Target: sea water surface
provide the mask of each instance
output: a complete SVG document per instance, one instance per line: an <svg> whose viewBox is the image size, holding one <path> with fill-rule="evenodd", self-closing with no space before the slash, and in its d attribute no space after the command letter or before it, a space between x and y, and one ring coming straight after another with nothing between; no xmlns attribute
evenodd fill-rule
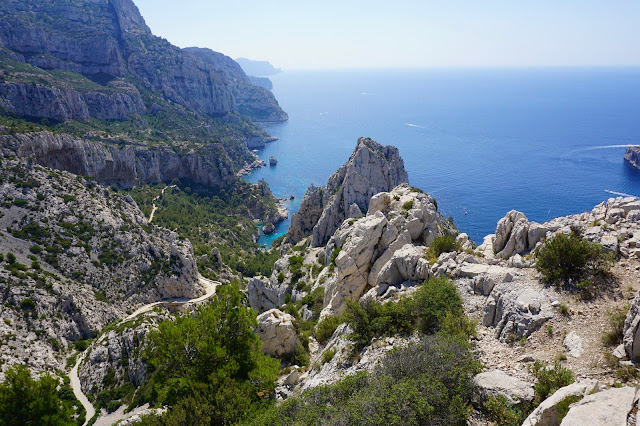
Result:
<svg viewBox="0 0 640 426"><path fill-rule="evenodd" d="M484 236L494 232L497 221L512 209L523 211L530 220L544 222L555 217L589 211L597 204L615 195L607 191L640 196L640 172L625 164L623 158L626 145L640 144L640 68L573 69L457 69L453 70L288 72L272 77L275 95L290 118L288 122L265 125L265 129L279 140L258 151L258 155L267 162L271 155L278 159L278 165L254 171L246 179L252 183L265 178L277 197L295 197L288 205L291 214L296 211L307 187L312 183L319 186L350 157L359 136L370 137L384 145L399 147L411 184L431 194L438 202L439 210L447 217L452 216L460 231L468 233L475 242L481 243ZM260 238L260 243L266 245L287 231L290 224L288 220L278 225L276 234Z"/></svg>

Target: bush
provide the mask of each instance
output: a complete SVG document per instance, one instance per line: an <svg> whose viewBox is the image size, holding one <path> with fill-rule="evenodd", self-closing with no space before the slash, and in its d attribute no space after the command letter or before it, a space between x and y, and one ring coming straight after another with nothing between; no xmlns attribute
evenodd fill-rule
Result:
<svg viewBox="0 0 640 426"><path fill-rule="evenodd" d="M405 334L411 332L414 328L414 322L413 303L412 299L404 298L397 302L380 303L372 299L358 302L347 300L347 309L345 312L345 318L353 331L353 333L350 338L362 346L368 345L374 337L385 336L392 336L398 334Z"/></svg>
<svg viewBox="0 0 640 426"><path fill-rule="evenodd" d="M528 416L528 409L520 405L509 405L507 398L503 395L499 395L496 397L489 397L484 404L484 408L490 419L500 426L520 426Z"/></svg>
<svg viewBox="0 0 640 426"><path fill-rule="evenodd" d="M36 306L35 302L30 298L24 298L20 303L20 305L21 309L26 310L34 310Z"/></svg>
<svg viewBox="0 0 640 426"><path fill-rule="evenodd" d="M421 331L426 334L434 332L439 328L442 320L449 313L455 316L463 316L462 300L454 283L444 277L428 279L416 293L414 297L416 314L418 321L418 326Z"/></svg>
<svg viewBox="0 0 640 426"><path fill-rule="evenodd" d="M605 332L601 339L605 345L612 346L622 343L624 335L624 325L627 313L629 310L629 305L622 307L613 308L607 311L609 327L609 331Z"/></svg>
<svg viewBox="0 0 640 426"><path fill-rule="evenodd" d="M8 252L6 257L7 261L10 265L14 264L16 261L16 257L12 252Z"/></svg>
<svg viewBox="0 0 640 426"><path fill-rule="evenodd" d="M606 274L613 264L614 258L613 253L607 253L600 244L590 242L581 238L575 231L568 236L564 234L559 234L548 241L536 251L536 268L542 275L543 281L553 284L564 284L569 280L577 282L583 279L590 279L596 276Z"/></svg>
<svg viewBox="0 0 640 426"><path fill-rule="evenodd" d="M538 379L534 385L534 402L536 406L553 394L557 390L574 382L575 381L572 371L564 367L557 361L552 368L539 361L536 361L531 369L532 374Z"/></svg>
<svg viewBox="0 0 640 426"><path fill-rule="evenodd" d="M169 418L178 414L182 405L194 401L196 406L205 411L208 420L204 424L237 424L246 414L257 410L274 390L276 377L280 366L278 361L268 357L261 352L261 341L253 331L257 324L255 311L243 306L244 296L235 283L218 287L216 297L209 304L199 307L195 313L181 316L173 321L165 321L160 324L157 331L150 331L145 355L154 374L149 380L157 390L157 403L173 406L175 412L169 414ZM152 399L149 393L147 400ZM167 424L174 424L167 420Z"/></svg>
<svg viewBox="0 0 640 426"><path fill-rule="evenodd" d="M437 236L432 242L429 247L429 252L431 257L437 258L443 253L458 251L461 249L460 243L456 241L456 236L448 233L442 236Z"/></svg>
<svg viewBox="0 0 640 426"><path fill-rule="evenodd" d="M290 398L280 405L259 414L248 424L261 425L289 425L293 424L316 425L333 424L358 425L362 424L373 425L464 425L470 408L470 401L473 390L472 378L479 370L479 364L473 360L468 344L440 336L430 336L417 343L391 351L381 362L381 368L373 374L362 372L346 377L336 384L317 387L297 397Z"/></svg>
<svg viewBox="0 0 640 426"><path fill-rule="evenodd" d="M318 323L316 327L314 332L314 336L319 343L323 345L329 340L337 328L343 321L342 316L333 315L326 317Z"/></svg>

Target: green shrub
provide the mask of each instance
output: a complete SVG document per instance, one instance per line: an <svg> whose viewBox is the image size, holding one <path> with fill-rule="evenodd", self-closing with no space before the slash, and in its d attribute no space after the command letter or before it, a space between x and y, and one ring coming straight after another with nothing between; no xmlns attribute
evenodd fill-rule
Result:
<svg viewBox="0 0 640 426"><path fill-rule="evenodd" d="M392 336L398 334L406 334L412 331L414 326L413 299L405 298L395 302L381 303L371 299L358 302L347 300L347 309L345 312L345 318L353 332L350 338L354 341L362 346L368 345L374 337L385 336Z"/></svg>
<svg viewBox="0 0 640 426"><path fill-rule="evenodd" d="M460 243L456 241L456 236L452 234L447 233L447 234L440 236L435 237L429 247L429 253L432 258L437 258L443 253L458 251L461 249Z"/></svg>
<svg viewBox="0 0 640 426"><path fill-rule="evenodd" d="M412 209L414 204L414 200L409 200L403 204L402 209L407 211Z"/></svg>
<svg viewBox="0 0 640 426"><path fill-rule="evenodd" d="M291 365L297 365L303 367L309 366L310 359L309 354L301 342L298 342L295 347L293 352L288 356L288 360Z"/></svg>
<svg viewBox="0 0 640 426"><path fill-rule="evenodd" d="M462 300L454 283L445 277L427 279L414 296L416 313L419 329L426 334L437 331L443 318L449 313L455 316L463 316Z"/></svg>
<svg viewBox="0 0 640 426"><path fill-rule="evenodd" d="M336 353L336 349L334 348L325 351L322 356L322 364L325 364L331 361L334 357Z"/></svg>
<svg viewBox="0 0 640 426"><path fill-rule="evenodd" d="M71 426L77 424L73 420L69 405L62 402L57 391L58 381L47 374L38 380L33 380L27 367L22 365L15 365L6 371L4 381L0 386L0 424L7 425L38 425L43 424Z"/></svg>
<svg viewBox="0 0 640 426"><path fill-rule="evenodd" d="M560 423L568 413L570 405L574 403L579 402L584 397L581 395L569 395L560 401L556 406L558 414L557 420Z"/></svg>
<svg viewBox="0 0 640 426"><path fill-rule="evenodd" d="M333 385L319 386L296 397L290 398L280 405L260 413L247 424L258 425L362 425L464 425L470 409L470 401L473 391L472 377L479 371L479 366L470 353L468 344L440 336L430 336L417 343L391 351L381 362L381 368L372 374L363 372L345 378Z"/></svg>
<svg viewBox="0 0 640 426"><path fill-rule="evenodd" d="M314 332L314 336L319 343L323 345L329 340L337 328L343 321L342 316L332 315L326 317L318 323L316 327Z"/></svg>
<svg viewBox="0 0 640 426"><path fill-rule="evenodd" d="M334 249L330 257L330 264L334 266L335 266L335 261L342 249L342 248L343 247L339 246L335 248Z"/></svg>
<svg viewBox="0 0 640 426"><path fill-rule="evenodd" d="M608 346L613 346L622 343L624 335L624 325L629 308L629 304L622 307L613 308L607 311L609 330L603 334L602 339L603 343Z"/></svg>
<svg viewBox="0 0 640 426"><path fill-rule="evenodd" d="M534 393L535 395L534 402L536 406L550 396L557 390L574 382L575 381L572 371L564 367L557 361L552 368L539 361L536 361L531 369L532 374L538 379L534 385Z"/></svg>
<svg viewBox="0 0 640 426"><path fill-rule="evenodd" d="M484 404L484 409L491 420L501 426L520 426L528 416L528 408L521 405L515 405L509 404L507 398L503 395L499 395L496 397L489 397Z"/></svg>
<svg viewBox="0 0 640 426"><path fill-rule="evenodd" d="M20 305L21 309L26 310L34 310L36 307L36 305L34 301L30 298L24 298L20 303Z"/></svg>
<svg viewBox="0 0 640 426"><path fill-rule="evenodd" d="M559 234L548 241L536 251L536 268L542 275L544 281L553 284L564 284L570 280L577 282L584 279L589 279L607 273L613 264L614 258L613 254L605 252L601 245L584 240L577 233L573 232L568 236L564 234Z"/></svg>
<svg viewBox="0 0 640 426"><path fill-rule="evenodd" d="M16 261L16 257L12 252L8 252L6 257L7 261L10 265L14 264Z"/></svg>

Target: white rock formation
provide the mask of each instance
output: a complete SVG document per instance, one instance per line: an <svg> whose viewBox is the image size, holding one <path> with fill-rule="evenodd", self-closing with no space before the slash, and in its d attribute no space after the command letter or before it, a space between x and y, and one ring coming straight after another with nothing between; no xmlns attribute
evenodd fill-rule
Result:
<svg viewBox="0 0 640 426"><path fill-rule="evenodd" d="M258 325L256 331L263 344L262 351L266 354L271 356L280 357L293 352L299 340L293 323L294 319L291 315L283 312L277 309L272 309L259 315L257 319Z"/></svg>

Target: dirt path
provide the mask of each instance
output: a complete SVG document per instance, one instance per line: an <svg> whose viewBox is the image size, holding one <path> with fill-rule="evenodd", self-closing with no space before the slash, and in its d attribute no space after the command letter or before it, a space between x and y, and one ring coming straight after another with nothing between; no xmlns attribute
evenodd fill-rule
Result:
<svg viewBox="0 0 640 426"><path fill-rule="evenodd" d="M162 191L160 195L156 196L153 200L153 204L152 209L148 222L151 223L154 217L155 213L158 209L158 208L155 203L164 193L167 188L172 188L176 189L179 188L175 185L171 185L162 189Z"/></svg>
<svg viewBox="0 0 640 426"><path fill-rule="evenodd" d="M123 322L129 321L144 313L151 311L156 306L164 304L177 304L198 303L208 299L214 295L217 287L221 283L207 279L199 275L199 282L205 287L206 291L204 295L193 299L165 300L148 304L141 307L130 315L124 318ZM95 414L95 409L81 389L81 385L78 374L78 370L80 363L84 360L85 354L89 352L88 348L84 352L80 353L76 363L69 374L70 384L76 397L84 407L86 411L86 420L83 426L86 426L88 422ZM97 339L94 344L100 342Z"/></svg>

